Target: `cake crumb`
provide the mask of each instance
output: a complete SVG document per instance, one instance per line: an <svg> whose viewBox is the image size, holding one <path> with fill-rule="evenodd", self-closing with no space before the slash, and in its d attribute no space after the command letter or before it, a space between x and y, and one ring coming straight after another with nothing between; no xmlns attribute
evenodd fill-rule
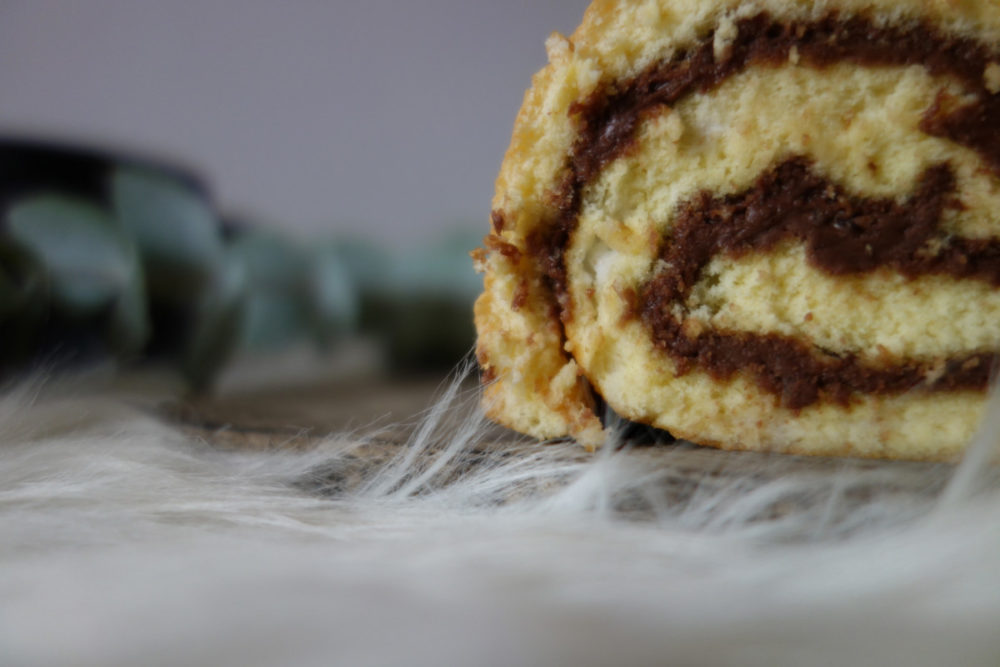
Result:
<svg viewBox="0 0 1000 667"><path fill-rule="evenodd" d="M925 381L928 385L932 385L942 378L947 370L947 364L945 359L941 358L937 358L929 365L925 373Z"/></svg>
<svg viewBox="0 0 1000 667"><path fill-rule="evenodd" d="M732 44L738 36L738 27L731 17L727 16L721 19L714 36L713 47L714 56L716 61L721 61L728 57L730 50Z"/></svg>
<svg viewBox="0 0 1000 667"><path fill-rule="evenodd" d="M1000 63L994 62L990 62L986 67L983 74L984 84L988 92L992 94L1000 93Z"/></svg>
<svg viewBox="0 0 1000 667"><path fill-rule="evenodd" d="M686 318L682 325L682 332L689 340L697 340L707 329L705 323L695 318Z"/></svg>
<svg viewBox="0 0 1000 667"><path fill-rule="evenodd" d="M545 44L546 53L550 62L553 63L565 61L570 57L574 50L572 42L567 38L558 32L554 32L546 39Z"/></svg>
<svg viewBox="0 0 1000 667"><path fill-rule="evenodd" d="M674 111L670 111L666 116L664 120L664 126L667 136L671 142L677 144L681 139L684 132L684 123L678 112Z"/></svg>

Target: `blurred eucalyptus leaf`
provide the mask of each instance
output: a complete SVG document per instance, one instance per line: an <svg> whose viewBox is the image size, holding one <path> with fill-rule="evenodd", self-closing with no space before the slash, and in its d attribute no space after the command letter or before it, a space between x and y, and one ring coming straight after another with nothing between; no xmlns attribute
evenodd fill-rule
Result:
<svg viewBox="0 0 1000 667"><path fill-rule="evenodd" d="M0 327L2 331L0 338L0 368L13 364L21 363L29 357L38 340L45 316L50 306L48 299L49 289L47 278L42 268L29 252L6 239L0 238Z"/></svg>
<svg viewBox="0 0 1000 667"><path fill-rule="evenodd" d="M458 363L472 348L476 336L471 316L473 303L481 288L481 279L475 274L469 254L479 243L479 234L456 232L430 241L401 257L394 272L397 289L392 310L393 321L387 341L390 361L399 370L422 371L451 366Z"/></svg>
<svg viewBox="0 0 1000 667"><path fill-rule="evenodd" d="M119 167L112 176L112 198L114 209L123 227L136 241L147 269L150 288L154 293L176 301L183 301L209 281L216 279L217 268L224 260L224 245L218 221L204 195L167 175L139 167Z"/></svg>
<svg viewBox="0 0 1000 667"><path fill-rule="evenodd" d="M306 255L304 248L293 241L272 231L258 228L249 228L238 233L231 241L230 248L244 260L247 273L247 277L251 284L282 290L296 289L301 283L307 269L305 265Z"/></svg>
<svg viewBox="0 0 1000 667"><path fill-rule="evenodd" d="M131 244L107 213L94 205L78 199L56 195L39 195L19 202L10 208L7 218L7 233L12 240L32 254L48 276L54 301L77 315L92 314L107 306L138 284L141 290L142 280Z"/></svg>
<svg viewBox="0 0 1000 667"><path fill-rule="evenodd" d="M0 238L0 322L18 315L30 306L42 306L46 301L45 295L48 290L44 271L35 259L23 248L19 247L8 240Z"/></svg>
<svg viewBox="0 0 1000 667"><path fill-rule="evenodd" d="M397 282L394 276L395 258L386 249L366 240L355 238L344 238L318 246L318 253L323 257L328 257L339 262L345 269L356 292L358 304L357 325L362 332L384 338L384 333L393 323L393 306Z"/></svg>
<svg viewBox="0 0 1000 667"><path fill-rule="evenodd" d="M451 233L403 255L395 265L394 278L399 292L433 297L471 305L482 289L482 280L474 271L470 254L481 242L479 233L463 232Z"/></svg>
<svg viewBox="0 0 1000 667"><path fill-rule="evenodd" d="M197 298L192 329L184 349L181 362L182 374L194 390L206 390L218 372L229 359L239 343L245 320L247 285L247 274L244 262L238 254L230 252L223 255L214 272Z"/></svg>
<svg viewBox="0 0 1000 667"><path fill-rule="evenodd" d="M309 278L310 308L314 334L321 345L329 345L336 339L353 331L357 325L360 315L360 301L356 285L343 261L339 255L321 247L313 255L312 269Z"/></svg>
<svg viewBox="0 0 1000 667"><path fill-rule="evenodd" d="M472 304L481 287L481 280L474 272L469 254L479 243L479 233L456 232L413 248L397 256L368 242L349 239L330 244L327 251L347 268L360 292L362 330L377 337L386 347L391 364L398 370L422 371L454 365L472 348L475 334L472 322Z"/></svg>
<svg viewBox="0 0 1000 667"><path fill-rule="evenodd" d="M247 311L243 343L251 349L275 349L305 336L309 331L309 311L308 274L311 261L305 250L290 240L271 232L259 229L249 229L242 232L231 241L231 251L238 256L246 270L247 280Z"/></svg>
<svg viewBox="0 0 1000 667"><path fill-rule="evenodd" d="M108 337L117 356L132 356L140 352L152 335L152 324L150 320L150 308L144 279L138 278L130 281L114 303L108 326ZM132 255L133 271L136 276L143 276L143 269L138 252L133 249Z"/></svg>
<svg viewBox="0 0 1000 667"><path fill-rule="evenodd" d="M396 286L394 274L395 257L384 248L370 241L354 238L347 238L322 245L319 251L322 255L336 258L344 266L357 288L364 294L393 292Z"/></svg>

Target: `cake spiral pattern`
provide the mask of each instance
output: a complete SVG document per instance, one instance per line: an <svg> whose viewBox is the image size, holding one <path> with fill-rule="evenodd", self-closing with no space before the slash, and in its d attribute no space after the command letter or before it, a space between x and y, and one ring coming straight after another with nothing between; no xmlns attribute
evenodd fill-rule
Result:
<svg viewBox="0 0 1000 667"><path fill-rule="evenodd" d="M497 185L490 235L476 261L485 274L485 291L476 305L477 351L487 384L484 401L491 417L540 439L570 435L591 447L604 437L595 406L602 400L621 415L703 444L729 448L813 454L942 459L958 455L978 425L1000 344L1000 8L969 0L795 2L777 1L596 0L570 40L553 35L547 45L551 63L535 77L519 114Z"/></svg>

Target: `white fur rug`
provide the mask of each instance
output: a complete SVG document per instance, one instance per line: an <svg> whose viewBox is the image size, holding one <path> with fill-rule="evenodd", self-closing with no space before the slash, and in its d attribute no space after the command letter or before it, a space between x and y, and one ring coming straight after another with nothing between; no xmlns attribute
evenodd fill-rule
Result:
<svg viewBox="0 0 1000 667"><path fill-rule="evenodd" d="M236 452L220 450L113 398L80 398L80 392L43 396L34 384L11 391L0 400L0 665L26 665L1000 665L1000 499L990 458L1000 429L998 409L963 467L847 463L824 470L778 457L737 457L738 465L696 474L672 463L672 450L628 450L583 457L570 445L554 445L516 456L491 450L485 425L453 387L398 457L352 477L364 436L333 437L304 452Z"/></svg>

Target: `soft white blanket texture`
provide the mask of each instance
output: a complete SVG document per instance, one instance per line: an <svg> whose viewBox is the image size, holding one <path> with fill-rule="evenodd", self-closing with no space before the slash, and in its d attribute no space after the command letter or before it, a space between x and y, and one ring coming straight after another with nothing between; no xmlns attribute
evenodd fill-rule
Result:
<svg viewBox="0 0 1000 667"><path fill-rule="evenodd" d="M453 458L481 443L486 426L452 388L400 455L354 485L337 485L335 473L364 439L356 433L329 439L305 451L234 452L220 450L117 399L39 394L37 385L25 385L0 398L0 665L46 665L1000 665L1000 501L990 460L998 431L996 409L964 466L921 467L926 492L914 493L912 467L846 465L827 474L803 473L780 458L764 458L720 482L708 472L678 501L656 493L676 471L647 469L628 452L609 447L593 458L559 456L561 444L539 448L539 456L490 456L456 476L440 474ZM641 517L621 509L641 502Z"/></svg>

